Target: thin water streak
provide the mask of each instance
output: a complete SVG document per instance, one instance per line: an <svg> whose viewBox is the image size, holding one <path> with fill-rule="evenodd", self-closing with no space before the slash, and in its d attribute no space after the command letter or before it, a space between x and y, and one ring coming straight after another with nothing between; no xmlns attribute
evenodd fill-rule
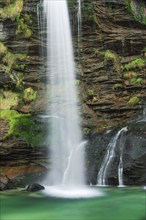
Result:
<svg viewBox="0 0 146 220"><path fill-rule="evenodd" d="M117 142L119 138L122 134L122 133L127 131L127 127L122 128L119 132L118 130L118 132L108 145L107 152L104 158L99 171L97 179L97 185L104 186L108 185L107 184L106 181L109 167L110 167L112 163L115 156L115 151L117 144ZM118 174L118 178L121 185L123 184L123 168L122 155L121 153L120 160L120 161L118 169L119 169ZM121 148L120 151L122 151Z"/></svg>

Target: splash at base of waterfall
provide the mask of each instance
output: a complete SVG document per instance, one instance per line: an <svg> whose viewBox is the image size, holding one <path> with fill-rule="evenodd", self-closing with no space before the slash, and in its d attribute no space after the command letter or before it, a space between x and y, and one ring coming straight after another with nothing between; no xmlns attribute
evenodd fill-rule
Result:
<svg viewBox="0 0 146 220"><path fill-rule="evenodd" d="M94 197L103 196L103 193L96 188L97 189L93 188L84 186L78 187L70 187L63 185L58 185L54 186L46 186L44 191L42 192L46 195L53 197L64 198L76 199L85 198L90 198Z"/></svg>

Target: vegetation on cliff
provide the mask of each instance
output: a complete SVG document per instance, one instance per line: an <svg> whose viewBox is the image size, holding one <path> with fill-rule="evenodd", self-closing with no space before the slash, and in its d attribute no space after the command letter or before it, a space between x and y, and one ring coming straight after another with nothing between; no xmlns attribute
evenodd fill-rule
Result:
<svg viewBox="0 0 146 220"><path fill-rule="evenodd" d="M23 114L18 112L14 110L0 110L0 119L2 119L8 121L9 125L9 129L7 133L4 138L16 137L20 137L26 141L26 142L32 146L38 146L43 140L45 131L41 129L41 128L38 123L37 125L37 120L34 118L29 114Z"/></svg>
<svg viewBox="0 0 146 220"><path fill-rule="evenodd" d="M126 7L129 12L135 20L145 25L146 25L146 17L145 8L145 4L144 2L140 0L139 2L131 0L125 0Z"/></svg>
<svg viewBox="0 0 146 220"><path fill-rule="evenodd" d="M9 19L7 18L14 20L15 20L15 19L18 15L19 14L20 14L23 8L23 0L16 0L11 3L11 1L4 1L5 4L6 2L6 6L1 9L0 10L0 17L3 19Z"/></svg>

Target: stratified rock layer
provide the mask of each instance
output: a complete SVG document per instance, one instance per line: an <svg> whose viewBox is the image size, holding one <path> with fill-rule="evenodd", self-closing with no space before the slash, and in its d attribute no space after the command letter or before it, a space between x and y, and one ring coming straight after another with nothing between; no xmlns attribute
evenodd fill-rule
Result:
<svg viewBox="0 0 146 220"><path fill-rule="evenodd" d="M136 59L145 58L144 48L146 47L146 30L144 25L134 19L125 7L124 1L84 1L82 8L82 35L79 49L77 39L77 12L76 3L71 3L70 12L70 18L72 27L74 48L77 74L77 84L81 101L81 112L83 133L86 138L91 143L88 147L88 160L87 162L89 166L88 181L96 184L96 178L101 162L106 151L107 143L110 141L111 135L104 136L104 132L115 127L125 126L127 122L141 114L146 101L146 67L134 69L137 73L137 78L140 78L139 83L131 82L123 77L123 70L125 65ZM38 0L26 1L23 8L22 15L29 14L32 21L31 27L33 34L28 40L23 34L16 34L18 26L17 20L4 19L0 18L0 41L4 43L8 50L15 54L23 53L27 55L23 72L22 86L25 88L33 88L37 93L37 99L28 103L19 100L18 104L10 108L22 113L36 115L45 114L47 100L47 96L46 92L48 87L46 77L46 64L45 66L46 56L42 57L39 51L41 45L40 36L40 30L38 30L37 8ZM47 149L43 146L35 146L38 148L33 148L26 140L18 137L5 138L9 130L9 124L5 119L0 119L1 127L0 137L2 176L2 189L11 188L12 186L11 180L19 179L19 183L24 180L24 176L31 173L43 173L49 166L47 159ZM143 162L144 153L140 154L141 148L138 147L138 137L141 141L144 140L145 129L137 135L137 142L133 142L133 135L134 130L128 135L124 153L125 157L124 164L124 173L126 185L143 184L144 179L143 177L144 173ZM5 72L3 68L0 68L0 85L2 90L17 90L16 85L10 75ZM135 105L130 105L129 100L136 96L139 100L139 104ZM108 50L115 58L106 60L105 55ZM111 176L110 184L117 184L117 179L113 176ZM103 140L98 148L95 148L94 142L100 142L101 138ZM1 103L0 109L3 109L4 103ZM4 3L0 3L0 7L4 7ZM130 154L129 149L136 153ZM13 71L19 71L15 67ZM132 156L136 154L142 156ZM94 155L97 156L95 160Z"/></svg>

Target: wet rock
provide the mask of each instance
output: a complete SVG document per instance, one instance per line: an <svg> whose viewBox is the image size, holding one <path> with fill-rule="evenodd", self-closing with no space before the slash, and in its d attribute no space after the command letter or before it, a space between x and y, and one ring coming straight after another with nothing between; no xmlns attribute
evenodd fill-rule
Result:
<svg viewBox="0 0 146 220"><path fill-rule="evenodd" d="M6 190L9 189L13 189L14 186L12 181L4 174L0 174L0 191Z"/></svg>
<svg viewBox="0 0 146 220"><path fill-rule="evenodd" d="M30 192L36 192L42 190L46 189L45 188L45 187L37 183L35 183L28 185L28 186L26 190Z"/></svg>
<svg viewBox="0 0 146 220"><path fill-rule="evenodd" d="M146 181L146 160L145 162L146 154L146 122L142 119L138 120L140 121L133 122L127 125L127 131L117 143L115 150L115 155L106 175L107 181L109 185L119 185L118 178L118 169L120 158L121 152L120 148L122 149L123 171L123 180L124 184L128 186L130 185L134 186L135 185L145 185ZM103 160L108 148L108 145L115 136L120 128L118 129L109 131L105 133L101 133L95 134L90 136L87 148L87 172L88 182L93 184L97 184L97 179L100 168Z"/></svg>

